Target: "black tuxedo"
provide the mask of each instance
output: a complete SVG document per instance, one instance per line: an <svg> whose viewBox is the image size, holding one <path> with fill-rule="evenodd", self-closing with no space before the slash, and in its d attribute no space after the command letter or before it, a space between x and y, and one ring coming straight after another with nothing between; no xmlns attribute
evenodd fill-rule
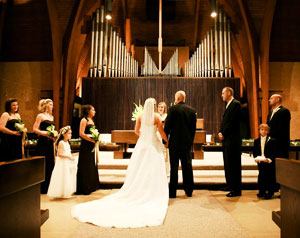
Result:
<svg viewBox="0 0 300 238"><path fill-rule="evenodd" d="M272 137L267 136L264 149L264 153L265 157L271 159L272 161L271 163L267 163L263 162L258 163L258 171L259 169L258 182L259 192L260 194L264 194L265 192L274 193L277 187L276 181L275 170L275 155L276 143L275 139L271 138ZM262 155L261 141L261 137L257 138L259 139L254 140L254 150L253 154L254 158Z"/></svg>
<svg viewBox="0 0 300 238"><path fill-rule="evenodd" d="M273 115L272 119L270 119L272 112L268 114L267 123L270 127L270 131L269 135L270 137L275 139L276 141L276 157L279 158L287 158L289 157L290 135L290 124L291 116L290 111L286 108L280 105L280 109Z"/></svg>
<svg viewBox="0 0 300 238"><path fill-rule="evenodd" d="M241 137L240 132L241 110L241 106L240 102L234 99L232 101L224 112L220 130L224 138L222 142L223 155L225 175L227 185L231 191L237 192L241 192Z"/></svg>
<svg viewBox="0 0 300 238"><path fill-rule="evenodd" d="M194 183L193 178L193 174L191 158L191 150L193 143L195 134L196 126L196 110L182 102L181 102L176 105L171 107L168 111L168 115L165 123L164 130L166 134L169 139L169 149L171 170L169 189L170 197L176 197L176 193L178 182L178 172L179 160L181 161L183 177L183 184L185 192L188 196L192 195Z"/></svg>

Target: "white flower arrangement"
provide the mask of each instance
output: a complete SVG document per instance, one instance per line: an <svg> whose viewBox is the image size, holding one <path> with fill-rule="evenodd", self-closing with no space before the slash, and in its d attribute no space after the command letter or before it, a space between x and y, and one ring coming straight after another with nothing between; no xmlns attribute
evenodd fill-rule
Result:
<svg viewBox="0 0 300 238"><path fill-rule="evenodd" d="M138 105L134 103L133 103L135 107L134 111L133 111L131 120L134 121L136 121L140 115L141 115L143 111L143 107L140 103L139 101L139 105Z"/></svg>
<svg viewBox="0 0 300 238"><path fill-rule="evenodd" d="M58 132L55 130L55 126L52 124L46 128L47 132L48 135L53 137L57 137L58 136Z"/></svg>
<svg viewBox="0 0 300 238"><path fill-rule="evenodd" d="M25 126L24 122L20 119L19 118L18 122L16 122L14 126L18 132L22 133L26 133L27 132L27 128Z"/></svg>
<svg viewBox="0 0 300 238"><path fill-rule="evenodd" d="M99 141L100 139L100 134L98 130L95 126L92 126L90 129L91 134L91 138L96 141Z"/></svg>

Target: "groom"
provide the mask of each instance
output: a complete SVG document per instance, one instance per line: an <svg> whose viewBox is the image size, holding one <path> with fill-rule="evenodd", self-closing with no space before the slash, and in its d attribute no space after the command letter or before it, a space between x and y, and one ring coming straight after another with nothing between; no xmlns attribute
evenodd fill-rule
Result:
<svg viewBox="0 0 300 238"><path fill-rule="evenodd" d="M179 159L181 162L183 178L183 184L184 190L187 196L191 198L194 184L192 166L191 149L194 139L196 127L196 110L185 104L185 100L186 96L184 91L178 91L175 95L175 101L176 105L170 107L166 120L164 129L166 134L169 139L169 149L171 170L170 174L169 195L170 198L175 198L178 182L178 173Z"/></svg>

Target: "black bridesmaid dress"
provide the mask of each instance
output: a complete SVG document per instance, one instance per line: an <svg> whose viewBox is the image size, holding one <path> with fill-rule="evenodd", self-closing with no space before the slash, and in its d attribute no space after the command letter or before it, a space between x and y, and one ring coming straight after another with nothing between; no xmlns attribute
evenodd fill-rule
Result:
<svg viewBox="0 0 300 238"><path fill-rule="evenodd" d="M41 183L41 192L42 194L46 194L48 190L48 187L50 182L52 171L54 167L54 144L53 146L54 141L51 139L47 137L39 135L37 143L37 149L36 154L40 156L45 156L45 181ZM40 130L45 131L47 127L53 124L54 126L54 122L49 120L45 120L40 123Z"/></svg>
<svg viewBox="0 0 300 238"><path fill-rule="evenodd" d="M9 161L19 159L23 158L22 157L22 136L18 136L5 133L1 133L1 156L0 161ZM16 119L10 119L12 120L8 120L5 127L13 131L17 131L15 127L15 123L19 121Z"/></svg>
<svg viewBox="0 0 300 238"><path fill-rule="evenodd" d="M95 163L95 153L93 152L92 151L94 147L94 143L92 143L82 138L80 149L78 162L77 181L77 189L76 194L82 194L87 195L94 191L98 190L100 188L100 184L98 171L98 167ZM85 129L85 134L90 134L90 128L94 125L87 125Z"/></svg>

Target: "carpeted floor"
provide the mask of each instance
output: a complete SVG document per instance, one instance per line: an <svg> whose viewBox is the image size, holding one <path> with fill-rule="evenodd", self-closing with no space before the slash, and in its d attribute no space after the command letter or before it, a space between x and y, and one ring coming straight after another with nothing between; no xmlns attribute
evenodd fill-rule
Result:
<svg viewBox="0 0 300 238"><path fill-rule="evenodd" d="M50 209L50 218L43 226L42 233L42 237L62 237L77 238L108 237L112 238L116 237L129 238L141 237L170 238L197 238L201 237L205 238L214 237L233 237L237 238L242 237L249 237L243 229L236 223L231 214L227 212L211 194L208 190L196 190L192 198L187 198L180 190L177 199L169 199L169 206L166 218L164 224L160 226L130 229L125 229L105 228L99 227L89 224L81 223L71 217L70 210L73 205L83 202L100 198L105 195L115 190L101 190L89 196L77 196L68 201L64 200L59 200L49 201L47 197L42 197L42 204ZM54 232L55 227L55 223L65 223L66 227L63 226ZM55 206L57 209L51 209L51 206ZM47 231L52 230L51 235Z"/></svg>

